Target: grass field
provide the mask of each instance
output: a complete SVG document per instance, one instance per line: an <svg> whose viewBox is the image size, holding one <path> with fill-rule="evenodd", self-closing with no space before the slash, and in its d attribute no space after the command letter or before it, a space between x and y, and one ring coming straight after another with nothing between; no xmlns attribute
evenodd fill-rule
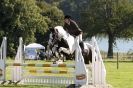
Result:
<svg viewBox="0 0 133 88"><path fill-rule="evenodd" d="M117 69L117 65L116 62L105 62L105 64L107 72L107 82L113 86L115 88L133 88L133 62L120 62L119 65L119 69Z"/></svg>
<svg viewBox="0 0 133 88"><path fill-rule="evenodd" d="M117 69L116 62L114 61L107 61L106 60L105 65L107 72L107 83L112 85L113 87L114 88L133 88L133 62L120 62L119 65L119 69ZM6 85L4 86L0 85L0 88L65 88L64 86L58 85L45 85L41 86L43 85L39 86L37 85L31 86L19 85L15 86L17 85L13 86L15 85ZM10 78L10 72L8 72L7 75L8 78ZM37 61L32 61L35 63L37 63ZM45 63L41 61L42 62L38 61L40 63ZM11 62L13 61L9 61L7 62ZM68 62L66 63L70 63L72 62Z"/></svg>

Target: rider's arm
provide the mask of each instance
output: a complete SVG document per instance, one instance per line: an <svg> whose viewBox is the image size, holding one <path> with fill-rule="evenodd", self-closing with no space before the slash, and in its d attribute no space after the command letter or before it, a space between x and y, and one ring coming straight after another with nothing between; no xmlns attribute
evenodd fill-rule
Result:
<svg viewBox="0 0 133 88"><path fill-rule="evenodd" d="M68 32L68 27L66 23L65 23L63 28Z"/></svg>

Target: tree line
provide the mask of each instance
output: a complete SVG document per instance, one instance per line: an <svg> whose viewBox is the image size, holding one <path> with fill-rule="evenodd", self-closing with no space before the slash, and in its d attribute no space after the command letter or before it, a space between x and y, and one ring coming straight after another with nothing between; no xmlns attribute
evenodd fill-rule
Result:
<svg viewBox="0 0 133 88"><path fill-rule="evenodd" d="M49 31L49 27L53 27L57 25L63 25L64 14L65 15L71 15L77 22L84 33L84 38L88 38L94 36L94 35L103 36L107 36L109 40L108 42L109 46L108 51L108 57L112 57L113 55L113 46L115 43L116 39L121 38L128 39L132 39L133 37L133 1L131 0L0 0L0 39L2 42L2 37L4 36L8 37L8 56L12 56L16 53L16 49L18 45L18 38L23 36L24 44L28 44L32 42L37 42L46 45L48 39Z"/></svg>
<svg viewBox="0 0 133 88"><path fill-rule="evenodd" d="M23 37L24 43L24 44L28 44L32 42L38 42L44 45L45 39L45 34L47 33L48 29L50 26L61 25L63 20L62 21L63 15L63 14L62 10L58 9L56 6L49 4L44 1L38 0L39 1L33 0L0 0L0 37L2 41L2 37L5 36L8 38L8 45L7 47L8 51L8 55L12 56L16 53L16 49L18 45L18 41L19 37ZM59 19L52 19L54 18L61 18Z"/></svg>

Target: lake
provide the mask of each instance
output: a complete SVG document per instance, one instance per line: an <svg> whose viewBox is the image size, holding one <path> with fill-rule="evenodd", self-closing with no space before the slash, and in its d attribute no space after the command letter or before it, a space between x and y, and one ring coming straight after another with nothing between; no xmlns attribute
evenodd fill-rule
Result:
<svg viewBox="0 0 133 88"><path fill-rule="evenodd" d="M123 39L118 39L117 41L116 39L116 44L118 45L114 46L114 52L129 52L127 51L132 50L133 52L133 40L128 41ZM106 38L96 38L97 42L99 46L100 50L107 51L108 51L108 39Z"/></svg>

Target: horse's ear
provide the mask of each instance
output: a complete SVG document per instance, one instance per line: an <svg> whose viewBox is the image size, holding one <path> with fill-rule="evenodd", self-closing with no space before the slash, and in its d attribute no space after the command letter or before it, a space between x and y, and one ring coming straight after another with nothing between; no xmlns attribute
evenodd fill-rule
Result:
<svg viewBox="0 0 133 88"><path fill-rule="evenodd" d="M53 33L54 32L54 28L52 27L50 27L49 30Z"/></svg>

